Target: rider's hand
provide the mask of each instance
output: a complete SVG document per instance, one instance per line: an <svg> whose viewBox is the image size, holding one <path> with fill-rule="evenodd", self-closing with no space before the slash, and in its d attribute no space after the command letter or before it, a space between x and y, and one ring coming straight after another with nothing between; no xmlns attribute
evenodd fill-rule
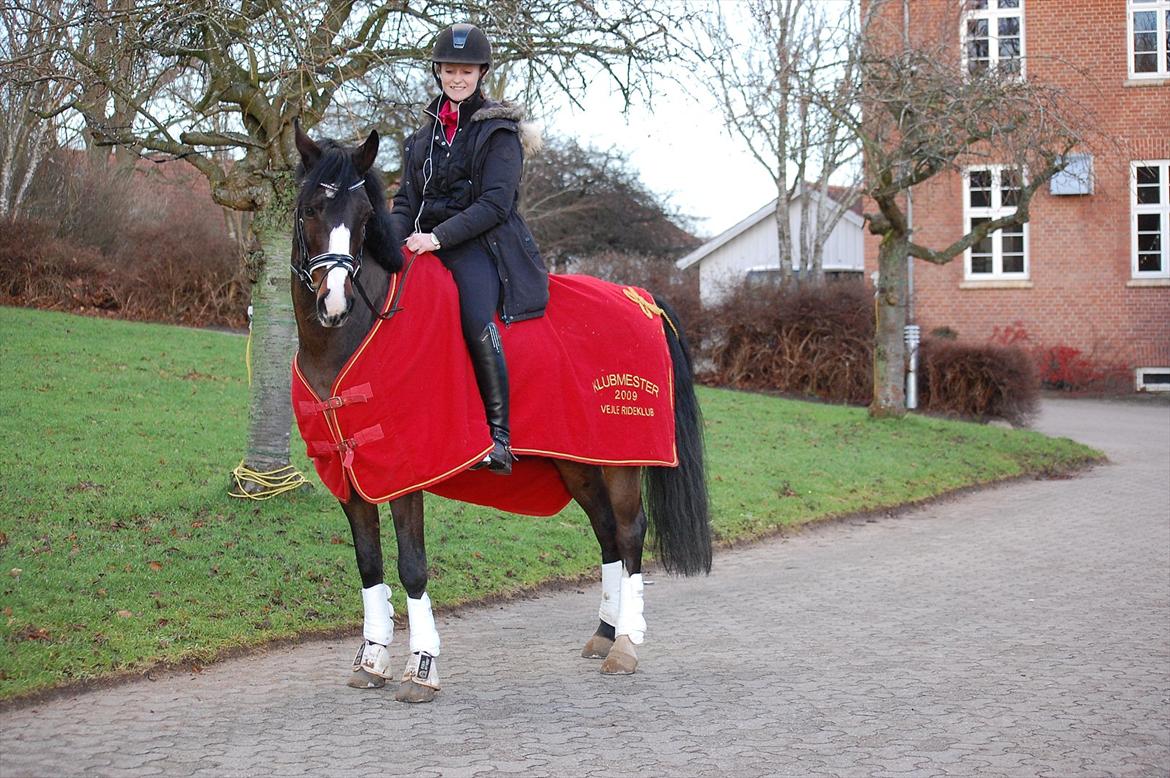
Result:
<svg viewBox="0 0 1170 778"><path fill-rule="evenodd" d="M415 254L434 251L437 243L432 233L414 233L408 237L405 244L407 249Z"/></svg>

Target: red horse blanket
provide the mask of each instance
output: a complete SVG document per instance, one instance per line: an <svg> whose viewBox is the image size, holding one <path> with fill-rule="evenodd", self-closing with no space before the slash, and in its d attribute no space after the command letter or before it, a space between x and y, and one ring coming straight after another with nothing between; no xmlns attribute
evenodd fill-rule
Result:
<svg viewBox="0 0 1170 778"><path fill-rule="evenodd" d="M324 485L341 500L348 500L351 488L370 502L384 502L420 488L450 498L530 515L552 515L571 499L549 457L603 465L676 466L672 365L660 318L648 292L583 276L552 276L546 316L500 328L510 377L512 444L518 459L510 477L467 469L485 457L492 445L473 371L460 330L457 292L449 273L433 255L423 254L393 279L383 310L400 308L390 319L379 321L335 379L328 398L318 397L293 361L292 403L300 431Z"/></svg>

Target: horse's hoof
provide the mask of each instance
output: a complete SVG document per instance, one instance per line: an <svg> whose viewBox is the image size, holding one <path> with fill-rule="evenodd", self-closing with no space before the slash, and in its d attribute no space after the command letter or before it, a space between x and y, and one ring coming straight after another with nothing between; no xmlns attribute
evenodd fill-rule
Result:
<svg viewBox="0 0 1170 778"><path fill-rule="evenodd" d="M614 644L614 640L608 638L594 633L589 639L582 650L581 655L583 658L592 659L596 658L601 659L606 658Z"/></svg>
<svg viewBox="0 0 1170 778"><path fill-rule="evenodd" d="M395 699L400 702L411 703L425 703L433 701L438 690L428 686L423 686L413 681L402 681L395 695Z"/></svg>
<svg viewBox="0 0 1170 778"><path fill-rule="evenodd" d="M386 679L374 675L360 668L352 672L347 684L350 687L360 689L373 689L385 687Z"/></svg>
<svg viewBox="0 0 1170 778"><path fill-rule="evenodd" d="M638 663L635 646L627 635L619 635L613 643L601 667L601 673L607 675L625 675L634 673Z"/></svg>
<svg viewBox="0 0 1170 778"><path fill-rule="evenodd" d="M395 695L395 699L401 702L416 703L431 702L440 688L437 659L426 652L413 652L410 656L398 690Z"/></svg>

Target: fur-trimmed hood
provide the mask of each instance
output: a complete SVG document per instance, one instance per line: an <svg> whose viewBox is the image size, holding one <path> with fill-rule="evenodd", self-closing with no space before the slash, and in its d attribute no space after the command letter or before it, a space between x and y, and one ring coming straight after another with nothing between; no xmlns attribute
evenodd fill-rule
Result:
<svg viewBox="0 0 1170 778"><path fill-rule="evenodd" d="M471 121L475 122L496 119L502 119L517 122L518 134L525 156L538 152L543 146L543 139L539 125L532 121L526 120L526 108L521 105L507 101L498 102L488 99L484 105L472 115Z"/></svg>
<svg viewBox="0 0 1170 778"><path fill-rule="evenodd" d="M543 147L543 139L540 124L526 119L527 113L526 108L522 105L508 101L497 101L487 98L484 103L471 117L470 121L477 122L498 119L517 123L518 136L526 156L539 152ZM432 121L437 120L438 106L442 99L442 95L434 99L423 112Z"/></svg>

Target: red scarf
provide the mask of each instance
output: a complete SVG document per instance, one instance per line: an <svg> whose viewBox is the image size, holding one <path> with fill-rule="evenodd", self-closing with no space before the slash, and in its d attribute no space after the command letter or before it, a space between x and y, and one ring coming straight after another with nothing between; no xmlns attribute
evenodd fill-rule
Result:
<svg viewBox="0 0 1170 778"><path fill-rule="evenodd" d="M452 142L458 128L459 120L459 108L449 100L444 100L443 104L438 115L440 122L444 129L446 139L448 144Z"/></svg>

